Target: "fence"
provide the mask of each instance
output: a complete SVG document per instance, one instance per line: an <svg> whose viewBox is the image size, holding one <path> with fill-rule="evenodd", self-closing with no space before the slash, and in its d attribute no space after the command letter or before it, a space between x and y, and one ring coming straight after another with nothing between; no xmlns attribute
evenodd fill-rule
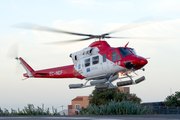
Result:
<svg viewBox="0 0 180 120"><path fill-rule="evenodd" d="M153 106L149 107L150 109L150 114L180 114L180 107L171 107L165 106L167 107L163 106Z"/></svg>

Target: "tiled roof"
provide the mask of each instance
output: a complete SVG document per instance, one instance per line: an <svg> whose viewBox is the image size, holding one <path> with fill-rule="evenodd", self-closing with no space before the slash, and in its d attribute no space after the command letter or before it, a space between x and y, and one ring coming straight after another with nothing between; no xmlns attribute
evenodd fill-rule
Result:
<svg viewBox="0 0 180 120"><path fill-rule="evenodd" d="M76 97L76 98L71 101L83 101L83 97Z"/></svg>

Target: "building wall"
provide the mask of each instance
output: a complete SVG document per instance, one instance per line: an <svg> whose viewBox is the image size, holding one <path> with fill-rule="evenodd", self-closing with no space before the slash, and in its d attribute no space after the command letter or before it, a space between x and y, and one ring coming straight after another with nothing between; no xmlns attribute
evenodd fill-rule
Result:
<svg viewBox="0 0 180 120"><path fill-rule="evenodd" d="M82 98L83 100L82 101L78 101L72 100L72 109L75 109L75 105L78 104L80 104L80 108L84 107L85 108L88 106L89 102L88 97L90 96L78 96L75 98Z"/></svg>
<svg viewBox="0 0 180 120"><path fill-rule="evenodd" d="M123 93L130 93L130 87L118 87L119 90Z"/></svg>
<svg viewBox="0 0 180 120"><path fill-rule="evenodd" d="M72 108L72 105L68 105L68 115L74 115L75 113Z"/></svg>
<svg viewBox="0 0 180 120"><path fill-rule="evenodd" d="M78 104L79 104L81 109L82 107L86 108L88 106L89 102L88 97L90 96L77 96L76 98L71 101L71 105L68 105L68 115L75 115L77 112L79 115L79 111L76 110L75 105Z"/></svg>

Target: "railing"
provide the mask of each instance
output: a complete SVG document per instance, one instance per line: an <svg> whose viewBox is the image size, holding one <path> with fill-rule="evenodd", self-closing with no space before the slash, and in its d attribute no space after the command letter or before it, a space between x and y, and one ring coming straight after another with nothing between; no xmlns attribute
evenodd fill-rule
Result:
<svg viewBox="0 0 180 120"><path fill-rule="evenodd" d="M180 107L171 107L165 106L167 107L163 106L151 106L153 107L149 107L150 113L151 114L180 114Z"/></svg>
<svg viewBox="0 0 180 120"><path fill-rule="evenodd" d="M146 106L148 108L149 108L150 115L151 114L180 114L180 107L175 107L161 106L148 106L150 107ZM76 109L69 109L68 112L75 113L75 111L79 111Z"/></svg>

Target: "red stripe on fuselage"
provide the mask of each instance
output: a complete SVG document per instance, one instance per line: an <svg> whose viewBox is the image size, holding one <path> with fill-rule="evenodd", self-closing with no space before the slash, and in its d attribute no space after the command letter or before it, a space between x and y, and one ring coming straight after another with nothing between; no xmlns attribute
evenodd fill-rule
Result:
<svg viewBox="0 0 180 120"><path fill-rule="evenodd" d="M36 78L77 78L81 79L86 78L80 74L74 69L74 65L69 65L67 66L66 66L54 68L47 69L35 71L33 72L33 76ZM24 73L24 77L27 77L26 73L25 75Z"/></svg>

